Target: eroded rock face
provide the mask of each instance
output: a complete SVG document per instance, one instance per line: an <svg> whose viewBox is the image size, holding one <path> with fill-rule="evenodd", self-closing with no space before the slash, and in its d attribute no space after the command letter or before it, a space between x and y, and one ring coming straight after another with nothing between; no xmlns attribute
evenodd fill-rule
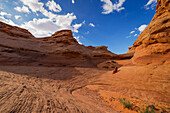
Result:
<svg viewBox="0 0 170 113"><path fill-rule="evenodd" d="M108 47L104 46L95 47L91 46L87 46L87 48L94 50L101 50L108 51Z"/></svg>
<svg viewBox="0 0 170 113"><path fill-rule="evenodd" d="M28 30L20 28L15 26L11 26L2 22L0 22L0 32L2 32L14 37L30 38L34 38L34 37Z"/></svg>
<svg viewBox="0 0 170 113"><path fill-rule="evenodd" d="M40 38L35 38L31 33L24 29L17 27L8 25L4 23L0 22L0 60L1 64L20 65L34 65L55 66L94 66L98 62L97 60L103 61L104 60L112 58L117 55L107 50L107 46L91 47L87 47L83 45L80 45L77 41L73 36L71 30L63 30L55 32L52 36L48 37Z"/></svg>
<svg viewBox="0 0 170 113"><path fill-rule="evenodd" d="M58 31L54 33L51 37L55 39L56 43L60 43L71 44L78 44L77 40L73 37L72 32L71 30L60 30L62 31Z"/></svg>
<svg viewBox="0 0 170 113"><path fill-rule="evenodd" d="M170 0L157 0L158 3L156 7L156 13L151 22L148 26L141 34L134 43L133 45L134 46L130 48L129 52L134 51L135 49L135 53L133 59L132 58L133 63L140 63L144 64L149 63L155 63L153 62L144 62L146 61L142 58L146 57L149 59L150 55L152 59L154 55L155 56L161 56L159 61L157 63L159 62L160 63L168 60L169 63L170 49ZM143 59L143 61L140 60Z"/></svg>

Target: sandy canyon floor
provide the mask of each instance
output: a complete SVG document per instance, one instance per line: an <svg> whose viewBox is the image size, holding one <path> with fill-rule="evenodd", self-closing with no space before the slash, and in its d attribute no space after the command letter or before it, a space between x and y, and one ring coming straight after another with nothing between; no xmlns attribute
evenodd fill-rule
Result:
<svg viewBox="0 0 170 113"><path fill-rule="evenodd" d="M169 112L170 101L170 80L169 76L170 70L170 65L162 64L162 65L132 66L124 66L120 68L118 73L112 75L112 71L110 70L98 68L91 68L69 67L47 67L39 66L41 67L25 66L0 66L0 112L3 113L36 112L56 112L60 113L64 112L79 113L77 112L94 113L115 113L119 112L130 113L142 111L145 107L149 105L154 106L154 110L157 112ZM121 98L126 98L131 102L132 106L130 109L124 108L122 104L119 100ZM128 60L115 61L122 65L126 64ZM138 74L138 76L134 75Z"/></svg>

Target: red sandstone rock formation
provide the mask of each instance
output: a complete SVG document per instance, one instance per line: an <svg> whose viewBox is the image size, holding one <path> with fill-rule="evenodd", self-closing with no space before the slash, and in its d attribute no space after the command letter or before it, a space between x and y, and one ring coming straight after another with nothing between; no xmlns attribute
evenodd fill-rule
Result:
<svg viewBox="0 0 170 113"><path fill-rule="evenodd" d="M57 66L67 65L72 66L83 66L81 65L89 66L96 65L97 60L101 61L107 59L112 58L117 55L115 54L114 54L107 50L107 47L103 46L97 47L85 47L84 45L80 45L77 41L73 36L71 30L62 30L55 33L50 37L40 38L35 38L31 33L24 29L22 29L18 27L8 25L4 23L0 22L0 55L1 55L0 59L1 63L10 64L31 65L36 65Z"/></svg>
<svg viewBox="0 0 170 113"><path fill-rule="evenodd" d="M144 64L155 63L170 62L169 60L170 56L170 0L159 0L157 1L158 3L156 9L156 13L152 20L148 26L140 35L134 43L133 46L133 47L128 48L130 49L128 53L130 52L134 52L135 51L134 57L132 58L132 62L135 63Z"/></svg>
<svg viewBox="0 0 170 113"><path fill-rule="evenodd" d="M28 30L24 29L14 26L13 26L0 22L0 32L2 32L14 37L30 38L34 38L34 37Z"/></svg>

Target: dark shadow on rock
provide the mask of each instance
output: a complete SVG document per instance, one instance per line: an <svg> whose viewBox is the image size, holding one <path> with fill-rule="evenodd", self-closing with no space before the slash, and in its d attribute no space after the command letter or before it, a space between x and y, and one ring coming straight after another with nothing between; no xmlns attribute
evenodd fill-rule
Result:
<svg viewBox="0 0 170 113"><path fill-rule="evenodd" d="M3 71L4 71L16 74L20 74L24 76L25 76L25 75L34 77L39 78L44 78L56 80L68 80L72 78L74 75L74 77L76 76L80 76L83 74L81 73L75 69L74 68L62 67L41 67L25 66L0 66L0 70Z"/></svg>

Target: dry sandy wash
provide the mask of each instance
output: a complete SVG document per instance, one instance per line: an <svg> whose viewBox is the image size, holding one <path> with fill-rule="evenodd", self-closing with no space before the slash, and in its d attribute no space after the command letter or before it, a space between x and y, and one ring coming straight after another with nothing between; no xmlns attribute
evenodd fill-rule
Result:
<svg viewBox="0 0 170 113"><path fill-rule="evenodd" d="M130 113L142 111L146 106L153 105L158 113L162 112L167 113L168 111L170 96L170 75L169 77L170 69L170 65L161 64L159 65L136 66L130 65L119 68L119 72L115 74L111 74L113 72L106 69L93 68L71 67L59 67L25 66L0 66L0 112L4 113L5 112L15 113L22 112L48 112L46 113L55 112L60 112L58 113L66 112L77 113L81 112L88 113L115 113L119 112ZM129 100L133 105L130 109L124 108L122 104L119 101L120 98L125 98ZM127 64L130 60L114 60L118 63L122 65Z"/></svg>
<svg viewBox="0 0 170 113"><path fill-rule="evenodd" d="M54 112L69 112L73 113L82 112L90 113L101 112L101 113L108 112L114 112L114 110L107 106L102 103L100 98L94 95L95 98L82 99L71 94L78 89L85 87L87 85L93 84L96 79L100 75L106 72L101 70L96 69L84 68L76 68L58 67L52 68L46 67L12 66L1 66L0 69L0 113L11 113L16 112L14 113L23 112L49 112L47 113ZM87 92L83 92L88 96L93 95L93 93L89 94Z"/></svg>

